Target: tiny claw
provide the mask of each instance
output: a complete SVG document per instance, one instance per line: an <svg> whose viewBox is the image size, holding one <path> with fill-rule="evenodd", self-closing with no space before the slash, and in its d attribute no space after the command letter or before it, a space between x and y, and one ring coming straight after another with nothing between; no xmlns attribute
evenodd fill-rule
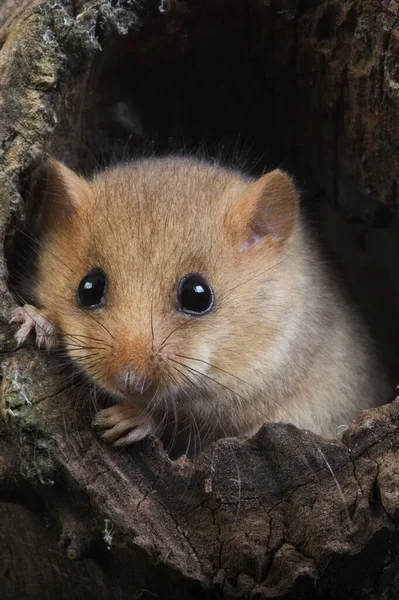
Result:
<svg viewBox="0 0 399 600"><path fill-rule="evenodd" d="M101 436L103 440L116 446L126 446L131 445L145 438L146 436L155 431L156 426L154 421L150 415L132 403L121 403L98 412L94 420L94 424L98 429L102 430Z"/></svg>
<svg viewBox="0 0 399 600"><path fill-rule="evenodd" d="M19 346L26 341L32 331L35 330L36 334L36 343L40 349L43 345L48 351L58 344L58 338L56 329L47 315L46 311L38 309L31 305L27 304L22 307L18 307L12 311L10 323L16 323L20 325L19 329L15 332L15 338Z"/></svg>

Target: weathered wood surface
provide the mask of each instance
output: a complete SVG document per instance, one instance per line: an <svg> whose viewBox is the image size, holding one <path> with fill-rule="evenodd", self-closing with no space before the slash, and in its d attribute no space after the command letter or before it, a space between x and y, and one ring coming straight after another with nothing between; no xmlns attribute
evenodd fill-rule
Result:
<svg viewBox="0 0 399 600"><path fill-rule="evenodd" d="M345 434L342 442L328 442L288 425L268 424L251 440L221 440L194 465L187 460L170 461L157 441L151 438L124 453L105 446L89 425L93 408L89 399L76 403L48 357L28 347L17 350L7 318L14 302L7 288L7 269L3 252L0 258L0 336L3 373L0 430L0 589L2 598L218 598L380 598L397 599L399 478L398 444L399 402L365 413ZM322 185L345 214L370 221L395 209L399 130L397 66L399 7L395 1L313 1L277 0L254 2L164 1L162 13L157 2L41 2L32 0L5 13L0 18L3 44L0 55L0 230L9 260L12 249L11 222L22 226L26 211L22 200L30 174L43 154L54 150L78 164L96 137L90 108L95 107L116 61L127 48L129 61L115 69L120 74L132 68L138 79L154 59L174 63L186 52L189 70L194 45L206 55L208 45L244 39L248 61L236 71L240 76L253 69L251 76L232 97L237 108L242 102L244 133L259 146L268 135L276 151L271 161L286 160L314 185ZM158 120L165 122L169 110L171 127L180 122L195 140L194 115L203 120L199 107L184 101L177 114L170 113L174 92L168 92ZM210 118L226 129L240 116L216 101ZM148 120L155 115L154 99L149 99ZM217 93L230 95L232 81ZM223 79L216 66L211 80ZM187 99L194 103L194 94L187 90Z"/></svg>

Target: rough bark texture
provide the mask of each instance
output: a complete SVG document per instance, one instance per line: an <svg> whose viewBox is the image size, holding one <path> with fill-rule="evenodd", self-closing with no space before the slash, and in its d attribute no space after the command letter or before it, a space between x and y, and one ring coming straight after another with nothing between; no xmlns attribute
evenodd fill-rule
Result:
<svg viewBox="0 0 399 600"><path fill-rule="evenodd" d="M22 226L26 217L26 195L30 174L48 151L88 170L101 158L98 148L119 143L140 149L140 136L116 127L113 108L120 100L137 110L146 132L157 131L159 147L166 148L169 137L182 131L188 145L196 145L206 132L208 151L215 152L223 135L227 145L236 133L266 158L263 162L291 167L311 190L321 189L345 217L372 224L390 220L397 210L399 115L399 79L396 56L399 42L399 6L396 1L202 0L73 2L28 0L24 3L5 1L0 13L0 86L0 232L5 251L0 258L0 337L2 365L2 388L0 434L0 591L5 600L24 598L175 598L394 599L398 598L399 402L363 414L339 442L329 442L285 424L267 424L253 439L221 440L196 462L169 460L158 441L151 437L127 452L106 447L91 429L89 402L80 406L52 368L52 359L28 346L17 350L8 318L14 302L7 286L7 264L12 271L16 240L12 224Z"/></svg>

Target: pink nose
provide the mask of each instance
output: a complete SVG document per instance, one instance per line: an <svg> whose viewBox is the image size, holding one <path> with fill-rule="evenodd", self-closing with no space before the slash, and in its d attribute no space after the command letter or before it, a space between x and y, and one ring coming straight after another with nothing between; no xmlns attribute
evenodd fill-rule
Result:
<svg viewBox="0 0 399 600"><path fill-rule="evenodd" d="M124 394L142 394L150 387L151 383L147 378L142 376L138 377L132 367L127 367L116 379L116 385L119 390Z"/></svg>

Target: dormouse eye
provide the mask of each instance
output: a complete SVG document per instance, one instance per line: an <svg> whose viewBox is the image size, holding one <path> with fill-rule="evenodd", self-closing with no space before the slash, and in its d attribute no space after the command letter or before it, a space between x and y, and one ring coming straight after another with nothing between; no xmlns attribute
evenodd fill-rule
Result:
<svg viewBox="0 0 399 600"><path fill-rule="evenodd" d="M81 306L87 309L93 309L102 306L105 302L107 282L106 274L99 268L93 268L81 281L78 290L78 301Z"/></svg>
<svg viewBox="0 0 399 600"><path fill-rule="evenodd" d="M214 304L214 295L213 290L202 275L196 273L185 276L180 280L178 290L178 309L186 313L196 315L201 315L210 311Z"/></svg>

